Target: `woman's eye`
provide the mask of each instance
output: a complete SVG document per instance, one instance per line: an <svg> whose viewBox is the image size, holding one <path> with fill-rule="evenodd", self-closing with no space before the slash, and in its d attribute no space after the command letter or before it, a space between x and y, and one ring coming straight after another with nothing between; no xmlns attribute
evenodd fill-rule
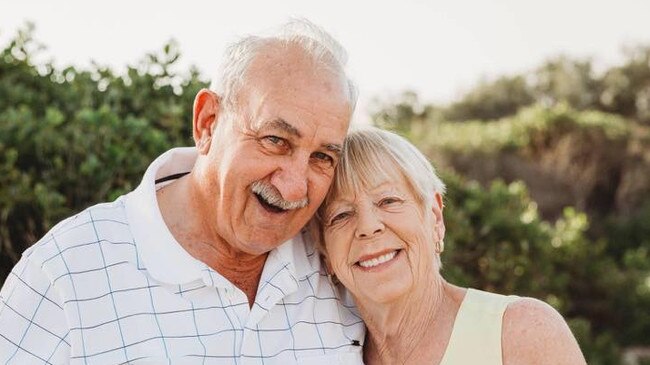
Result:
<svg viewBox="0 0 650 365"><path fill-rule="evenodd" d="M329 224L330 226L343 221L351 216L353 214L352 213L348 211L346 212L342 212L337 214L330 219Z"/></svg>
<svg viewBox="0 0 650 365"><path fill-rule="evenodd" d="M396 197L386 197L388 198L384 198L379 201L378 206L390 206L398 204L402 202L402 200Z"/></svg>

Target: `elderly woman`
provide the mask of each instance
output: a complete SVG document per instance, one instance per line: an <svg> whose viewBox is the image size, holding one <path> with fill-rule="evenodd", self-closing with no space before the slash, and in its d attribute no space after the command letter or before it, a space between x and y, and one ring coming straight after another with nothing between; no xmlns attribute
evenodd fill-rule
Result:
<svg viewBox="0 0 650 365"><path fill-rule="evenodd" d="M354 131L348 137L333 185L315 220L317 236L332 271L353 296L368 329L364 350L365 361L369 364L507 364L586 364L581 352L564 319L551 307L536 299L499 295L449 284L440 274L440 255L443 251L445 230L442 198L444 186L428 161L413 145L395 134L377 129Z"/></svg>

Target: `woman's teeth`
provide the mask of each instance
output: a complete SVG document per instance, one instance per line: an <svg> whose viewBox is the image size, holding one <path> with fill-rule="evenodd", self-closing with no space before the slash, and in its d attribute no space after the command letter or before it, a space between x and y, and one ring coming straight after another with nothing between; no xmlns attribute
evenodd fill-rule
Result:
<svg viewBox="0 0 650 365"><path fill-rule="evenodd" d="M375 258L359 262L359 266L366 268L374 267L391 260L392 259L396 256L397 252L398 251L395 251L391 252Z"/></svg>

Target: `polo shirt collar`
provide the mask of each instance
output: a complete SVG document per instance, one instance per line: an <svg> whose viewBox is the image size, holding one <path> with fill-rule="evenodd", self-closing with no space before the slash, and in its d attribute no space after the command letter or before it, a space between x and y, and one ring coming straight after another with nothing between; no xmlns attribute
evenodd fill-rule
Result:
<svg viewBox="0 0 650 365"><path fill-rule="evenodd" d="M125 197L125 206L127 218L140 256L146 269L153 278L161 282L178 285L202 279L207 270L217 274L205 264L191 256L175 239L164 222L156 197L156 180L171 175L191 171L198 154L194 147L173 148L156 158L147 169L139 186ZM287 264L287 269L299 280L319 269L312 264L313 260L309 259L305 246L305 239L300 234L285 242L275 249L278 258Z"/></svg>
<svg viewBox="0 0 650 365"><path fill-rule="evenodd" d="M185 251L175 239L164 222L156 197L156 179L191 170L197 157L196 149L189 147L171 149L155 159L147 169L139 186L133 191L126 195L125 205L127 218L137 247L138 253L150 275L158 281L170 284L184 284L201 278L201 271L205 266Z"/></svg>

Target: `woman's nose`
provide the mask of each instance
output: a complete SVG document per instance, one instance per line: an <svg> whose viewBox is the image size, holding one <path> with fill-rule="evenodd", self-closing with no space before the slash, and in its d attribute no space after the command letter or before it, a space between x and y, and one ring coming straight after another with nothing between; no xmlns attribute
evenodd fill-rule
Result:
<svg viewBox="0 0 650 365"><path fill-rule="evenodd" d="M360 239L369 238L381 233L384 231L385 227L381 219L377 214L373 206L371 207L366 207L358 211L358 223L355 234L356 238Z"/></svg>

